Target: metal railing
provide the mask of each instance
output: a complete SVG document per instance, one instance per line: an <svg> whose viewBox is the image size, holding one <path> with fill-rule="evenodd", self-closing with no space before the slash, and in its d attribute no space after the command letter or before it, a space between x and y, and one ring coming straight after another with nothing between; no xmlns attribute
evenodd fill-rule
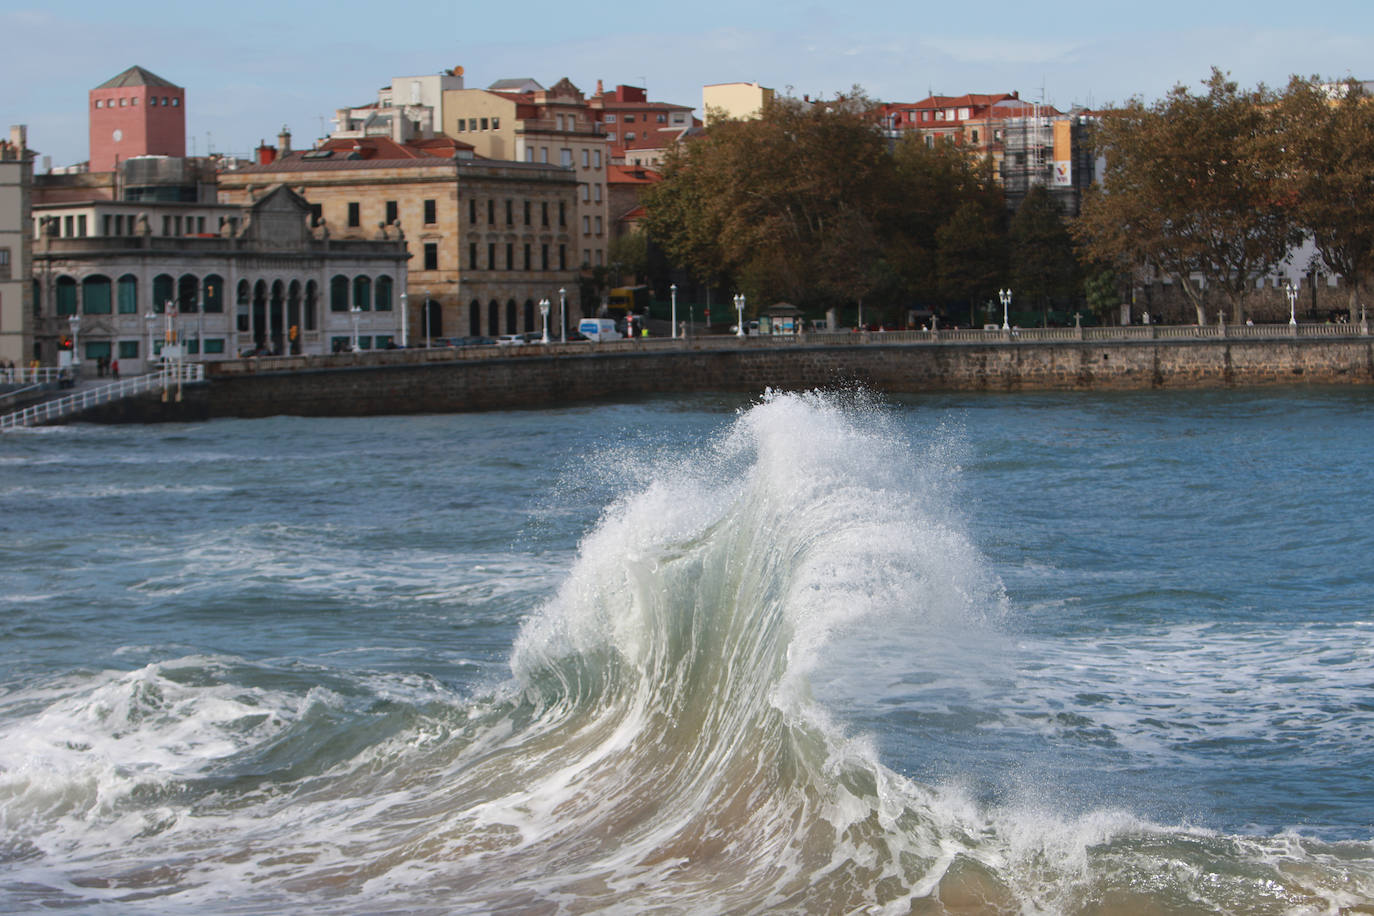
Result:
<svg viewBox="0 0 1374 916"><path fill-rule="evenodd" d="M162 370L128 378L107 384L83 389L62 397L36 404L0 417L0 431L40 424L102 404L154 390L168 389L179 382L183 384L204 381L204 364L190 363L179 367L169 367Z"/></svg>

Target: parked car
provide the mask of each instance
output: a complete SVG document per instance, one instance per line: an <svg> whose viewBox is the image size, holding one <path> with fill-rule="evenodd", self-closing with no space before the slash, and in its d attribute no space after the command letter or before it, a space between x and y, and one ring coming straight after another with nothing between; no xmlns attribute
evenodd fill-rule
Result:
<svg viewBox="0 0 1374 916"><path fill-rule="evenodd" d="M495 338L495 343L499 346L523 346L526 342L522 335L516 334L512 335L503 335Z"/></svg>

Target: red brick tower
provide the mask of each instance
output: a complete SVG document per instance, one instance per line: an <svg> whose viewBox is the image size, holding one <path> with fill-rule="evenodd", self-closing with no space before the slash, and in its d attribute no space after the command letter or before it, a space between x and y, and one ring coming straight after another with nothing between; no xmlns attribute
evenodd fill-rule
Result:
<svg viewBox="0 0 1374 916"><path fill-rule="evenodd" d="M151 155L186 156L184 89L138 66L134 66L90 91L90 156L89 169L93 172L114 171L119 163L134 156Z"/></svg>

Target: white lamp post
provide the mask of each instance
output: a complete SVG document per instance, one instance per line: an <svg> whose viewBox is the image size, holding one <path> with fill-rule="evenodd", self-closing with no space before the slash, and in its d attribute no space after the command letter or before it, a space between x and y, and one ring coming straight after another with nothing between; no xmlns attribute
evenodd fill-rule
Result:
<svg viewBox="0 0 1374 916"><path fill-rule="evenodd" d="M541 343L549 345L550 341L548 326L548 320L551 304L549 299L546 297L539 301L539 308L542 316L543 328L543 333Z"/></svg>
<svg viewBox="0 0 1374 916"><path fill-rule="evenodd" d="M736 307L738 315L737 336L742 338L746 336L743 318L743 314L746 302L746 296L741 293L734 296L734 303Z"/></svg>
<svg viewBox="0 0 1374 916"><path fill-rule="evenodd" d="M69 324L72 334L72 361L74 366L80 364L79 335L81 320L79 315L73 315L69 317Z"/></svg>
<svg viewBox="0 0 1374 916"><path fill-rule="evenodd" d="M148 343L145 361L145 366L151 366L154 354L154 325L156 318L155 312L150 308L144 315L148 333Z"/></svg>
<svg viewBox="0 0 1374 916"><path fill-rule="evenodd" d="M355 353L359 351L359 329L358 324L362 309L359 305L355 304L350 308L352 319L352 337L351 350Z"/></svg>
<svg viewBox="0 0 1374 916"><path fill-rule="evenodd" d="M677 287L675 283L670 285L671 307L671 335L673 339L677 339L678 333L676 314L676 297Z"/></svg>
<svg viewBox="0 0 1374 916"><path fill-rule="evenodd" d="M566 342L567 336L566 288L559 288L560 304L560 323L561 327L560 342Z"/></svg>
<svg viewBox="0 0 1374 916"><path fill-rule="evenodd" d="M400 346L404 348L408 347L408 293L403 289L400 294L401 322L401 342Z"/></svg>
<svg viewBox="0 0 1374 916"><path fill-rule="evenodd" d="M1286 289L1286 293L1290 306L1290 326L1297 326L1295 311L1296 302L1298 295L1298 290L1295 284L1290 280L1287 285Z"/></svg>
<svg viewBox="0 0 1374 916"><path fill-rule="evenodd" d="M1000 289L998 293L1000 301L1004 309L1004 319L1002 327L1003 330L1010 330L1009 321L1009 306L1012 299L1012 291L1009 289Z"/></svg>

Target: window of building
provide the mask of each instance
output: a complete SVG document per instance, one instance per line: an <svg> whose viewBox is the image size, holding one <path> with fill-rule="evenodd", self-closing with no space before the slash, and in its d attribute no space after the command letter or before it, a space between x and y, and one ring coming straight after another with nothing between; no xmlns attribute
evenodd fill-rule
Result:
<svg viewBox="0 0 1374 916"><path fill-rule="evenodd" d="M0 280L9 280L11 277L11 251L9 247L0 248Z"/></svg>
<svg viewBox="0 0 1374 916"><path fill-rule="evenodd" d="M468 249L468 269L473 270L478 269L478 253L477 243L470 241Z"/></svg>
<svg viewBox="0 0 1374 916"><path fill-rule="evenodd" d="M131 97L131 106L137 107L139 101L138 97Z"/></svg>
<svg viewBox="0 0 1374 916"><path fill-rule="evenodd" d="M468 131L477 131L478 120L475 118L468 118Z"/></svg>
<svg viewBox="0 0 1374 916"><path fill-rule="evenodd" d="M203 310L207 313L222 313L224 309L224 282L222 277L216 274L210 274L203 279Z"/></svg>
<svg viewBox="0 0 1374 916"><path fill-rule="evenodd" d="M549 247L547 243L543 243L541 246L541 269L547 271L549 268Z"/></svg>
<svg viewBox="0 0 1374 916"><path fill-rule="evenodd" d="M624 121L626 123L635 123L635 115L627 113L625 116Z"/></svg>
<svg viewBox="0 0 1374 916"><path fill-rule="evenodd" d="M515 268L513 248L513 244L508 242L505 246L505 250L506 270L514 270Z"/></svg>
<svg viewBox="0 0 1374 916"><path fill-rule="evenodd" d="M495 204L494 199L489 199L487 209L487 219L489 225L495 225L496 221L495 214Z"/></svg>
<svg viewBox="0 0 1374 916"><path fill-rule="evenodd" d="M530 201L526 200L523 204L524 225L528 226L531 225L532 206Z"/></svg>
<svg viewBox="0 0 1374 916"><path fill-rule="evenodd" d="M667 123L667 118L666 114L660 113L656 115L656 123Z"/></svg>
<svg viewBox="0 0 1374 916"><path fill-rule="evenodd" d="M364 311L370 311L372 295L370 277L360 276L353 279L353 305Z"/></svg>
<svg viewBox="0 0 1374 916"><path fill-rule="evenodd" d="M480 118L480 129L485 131L489 129L489 118Z"/></svg>
<svg viewBox="0 0 1374 916"><path fill-rule="evenodd" d="M617 119L617 115L613 113L607 113L604 118L605 122L611 124L616 123Z"/></svg>
<svg viewBox="0 0 1374 916"><path fill-rule="evenodd" d="M176 97L171 97L171 107L179 107L179 103L180 99Z"/></svg>
<svg viewBox="0 0 1374 916"><path fill-rule="evenodd" d="M597 235L601 235L603 232L603 220L602 216L598 215L594 217L595 227L595 231Z"/></svg>
<svg viewBox="0 0 1374 916"><path fill-rule="evenodd" d="M590 168L590 150L584 148L582 151L582 168Z"/></svg>
<svg viewBox="0 0 1374 916"><path fill-rule="evenodd" d="M119 100L119 107L126 107L127 99L122 96Z"/></svg>
<svg viewBox="0 0 1374 916"><path fill-rule="evenodd" d="M398 206L396 201L386 201L385 206L385 221L388 226L396 222L398 218Z"/></svg>
<svg viewBox="0 0 1374 916"><path fill-rule="evenodd" d="M607 136L611 143L616 143L618 140L618 134L614 131L610 131Z"/></svg>
<svg viewBox="0 0 1374 916"><path fill-rule="evenodd" d="M632 142L636 137L635 132L627 131L624 138L626 143Z"/></svg>
<svg viewBox="0 0 1374 916"><path fill-rule="evenodd" d="M526 271L530 270L532 265L531 260L531 246L529 243L525 243L523 247L523 267Z"/></svg>
<svg viewBox="0 0 1374 916"><path fill-rule="evenodd" d="M103 107L103 101L98 99L94 103L94 108L99 108Z"/></svg>
<svg viewBox="0 0 1374 916"><path fill-rule="evenodd" d="M101 275L86 277L82 283L83 312L88 315L111 315L112 309L111 283L108 277Z"/></svg>
<svg viewBox="0 0 1374 916"><path fill-rule="evenodd" d="M525 152L525 161L532 164L535 160L535 152L533 147L526 147Z"/></svg>
<svg viewBox="0 0 1374 916"><path fill-rule="evenodd" d="M436 201L432 199L428 199L424 201L423 209L424 221L425 225L434 225L437 221L437 210Z"/></svg>
<svg viewBox="0 0 1374 916"><path fill-rule="evenodd" d="M541 147L540 151L541 155L540 162L543 164L549 164L549 152L547 147Z"/></svg>
<svg viewBox="0 0 1374 916"><path fill-rule="evenodd" d="M225 342L223 338L207 338L204 342L204 352L207 354L221 354L225 352Z"/></svg>
<svg viewBox="0 0 1374 916"><path fill-rule="evenodd" d="M383 275L378 277L375 286L374 309L379 312L392 310L393 279L389 276Z"/></svg>
<svg viewBox="0 0 1374 916"><path fill-rule="evenodd" d="M558 131L565 131L565 116L561 113L556 115L556 125Z"/></svg>
<svg viewBox="0 0 1374 916"><path fill-rule="evenodd" d="M469 222L472 224L476 224L478 220L477 213L477 201L474 199L469 199Z"/></svg>
<svg viewBox="0 0 1374 916"><path fill-rule="evenodd" d="M350 227L359 227L361 223L360 218L360 204L357 202L350 202L347 206L347 225Z"/></svg>
<svg viewBox="0 0 1374 916"><path fill-rule="evenodd" d="M584 234L590 234L590 216L584 214L582 222L582 230Z"/></svg>
<svg viewBox="0 0 1374 916"><path fill-rule="evenodd" d="M672 123L676 125L681 124L685 124L685 115L680 112L675 112L672 116Z"/></svg>
<svg viewBox="0 0 1374 916"><path fill-rule="evenodd" d="M559 227L566 227L566 202L560 200L559 205Z"/></svg>
<svg viewBox="0 0 1374 916"><path fill-rule="evenodd" d="M602 166L602 153L599 149L594 151L594 167L599 170Z"/></svg>
<svg viewBox="0 0 1374 916"><path fill-rule="evenodd" d="M975 144L979 142L980 138L979 129L971 129L971 142Z"/></svg>
<svg viewBox="0 0 1374 916"><path fill-rule="evenodd" d="M466 132L466 119L459 118L456 123L457 127L457 132Z"/></svg>
<svg viewBox="0 0 1374 916"><path fill-rule="evenodd" d="M347 312L349 308L349 282L346 276L336 274L330 281L330 311L335 312Z"/></svg>
<svg viewBox="0 0 1374 916"><path fill-rule="evenodd" d="M157 107L159 102L159 98L155 96L149 98L149 107Z"/></svg>
<svg viewBox="0 0 1374 916"><path fill-rule="evenodd" d="M581 194L583 202L590 202L590 189L587 183L580 184Z"/></svg>
<svg viewBox="0 0 1374 916"><path fill-rule="evenodd" d="M567 270L566 245L560 243L559 248L559 270Z"/></svg>
<svg viewBox="0 0 1374 916"><path fill-rule="evenodd" d="M514 225L513 202L511 199L505 199L505 212L507 225Z"/></svg>
<svg viewBox="0 0 1374 916"><path fill-rule="evenodd" d="M603 252L600 248L595 251L595 262L597 267L603 266Z"/></svg>
<svg viewBox="0 0 1374 916"><path fill-rule="evenodd" d="M548 204L546 201L541 203L541 225L545 227L549 226L549 211Z"/></svg>
<svg viewBox="0 0 1374 916"><path fill-rule="evenodd" d="M584 249L583 254L582 265L585 267L591 267L591 249Z"/></svg>
<svg viewBox="0 0 1374 916"><path fill-rule="evenodd" d="M118 347L118 358L123 360L132 359L137 359L139 356L139 340L120 340Z"/></svg>
<svg viewBox="0 0 1374 916"><path fill-rule="evenodd" d="M599 183L593 186L593 200L598 203L600 203L602 199L602 187Z"/></svg>
<svg viewBox="0 0 1374 916"><path fill-rule="evenodd" d="M438 270L438 258L437 253L438 247L437 243L429 242L424 244L424 270Z"/></svg>
<svg viewBox="0 0 1374 916"><path fill-rule="evenodd" d="M496 257L496 243L488 242L487 261L487 270L497 270Z"/></svg>
<svg viewBox="0 0 1374 916"><path fill-rule="evenodd" d="M569 148L560 148L560 164L565 167L571 167L573 164L573 151Z"/></svg>

